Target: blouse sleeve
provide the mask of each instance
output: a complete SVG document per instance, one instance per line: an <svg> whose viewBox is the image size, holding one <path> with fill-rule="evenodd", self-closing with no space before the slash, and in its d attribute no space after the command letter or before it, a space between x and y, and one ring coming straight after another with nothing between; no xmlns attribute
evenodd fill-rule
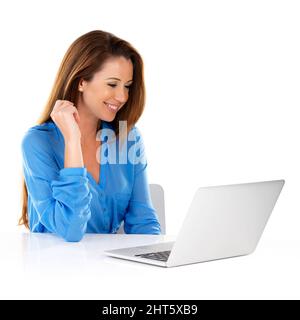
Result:
<svg viewBox="0 0 300 320"><path fill-rule="evenodd" d="M125 233L138 234L160 234L161 232L160 226L156 212L152 205L148 182L146 167L147 169L147 164L143 140L138 130L129 133L136 135L137 140L134 146L128 154L129 160L133 161L134 175L134 180L132 192L127 212L124 219L124 229Z"/></svg>
<svg viewBox="0 0 300 320"><path fill-rule="evenodd" d="M49 144L38 132L30 131L25 136L22 142L23 167L24 177L28 193L28 204L32 205L35 210L28 210L29 225L32 232L38 232L45 231L55 233L63 238L67 241L80 241L85 233L88 221L91 215L90 208L91 194L88 185L87 172L87 168L64 168L59 170L53 154L51 154L51 149Z"/></svg>

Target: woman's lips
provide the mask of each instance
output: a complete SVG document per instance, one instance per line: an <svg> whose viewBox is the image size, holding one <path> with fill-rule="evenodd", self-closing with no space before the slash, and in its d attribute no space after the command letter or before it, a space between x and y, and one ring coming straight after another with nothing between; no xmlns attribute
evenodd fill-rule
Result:
<svg viewBox="0 0 300 320"><path fill-rule="evenodd" d="M119 106L111 104L104 102L104 103L110 111L117 112L119 108Z"/></svg>

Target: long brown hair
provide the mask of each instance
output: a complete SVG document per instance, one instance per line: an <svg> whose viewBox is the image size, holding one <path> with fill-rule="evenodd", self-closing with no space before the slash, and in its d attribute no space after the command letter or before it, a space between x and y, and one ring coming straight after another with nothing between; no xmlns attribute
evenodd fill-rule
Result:
<svg viewBox="0 0 300 320"><path fill-rule="evenodd" d="M144 109L145 101L144 68L142 58L135 48L128 42L119 38L111 33L99 30L95 30L87 33L81 36L72 43L65 54L59 68L49 97L41 116L36 124L41 124L48 121L52 121L50 116L56 100L68 100L72 102L76 105L79 95L78 86L81 79L88 81L92 79L93 75L102 68L103 64L111 57L124 57L131 60L133 67L133 82L130 88L129 97L125 105L117 114L112 124L117 136L119 132L118 127L119 120L127 120L127 132L133 127L140 117ZM24 224L29 230L28 211L27 201L28 199L28 191L23 177L23 185L22 214L19 220L19 225Z"/></svg>

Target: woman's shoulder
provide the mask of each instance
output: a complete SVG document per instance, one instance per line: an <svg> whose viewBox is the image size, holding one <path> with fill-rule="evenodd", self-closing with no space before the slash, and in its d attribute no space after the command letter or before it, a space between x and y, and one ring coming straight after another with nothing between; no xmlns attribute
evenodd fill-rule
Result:
<svg viewBox="0 0 300 320"><path fill-rule="evenodd" d="M41 124L30 127L25 133L22 140L22 148L25 149L31 148L33 147L37 148L41 148L44 146L48 146L50 141L55 137L56 133L56 126L53 122L49 121Z"/></svg>
<svg viewBox="0 0 300 320"><path fill-rule="evenodd" d="M137 146L144 146L144 141L143 136L140 129L135 125L130 129L130 131L128 133L128 141L132 143Z"/></svg>
<svg viewBox="0 0 300 320"><path fill-rule="evenodd" d="M128 139L135 142L140 142L138 141L142 142L142 135L140 129L135 125L129 130L128 135Z"/></svg>

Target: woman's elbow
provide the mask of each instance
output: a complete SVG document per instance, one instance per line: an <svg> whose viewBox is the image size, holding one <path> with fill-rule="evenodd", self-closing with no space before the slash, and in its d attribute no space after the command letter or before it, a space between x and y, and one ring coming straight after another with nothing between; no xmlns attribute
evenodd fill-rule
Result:
<svg viewBox="0 0 300 320"><path fill-rule="evenodd" d="M66 242L80 242L82 240L83 236L84 235L68 235L64 237L63 237Z"/></svg>
<svg viewBox="0 0 300 320"><path fill-rule="evenodd" d="M82 239L84 235L84 231L82 230L75 230L71 228L70 229L69 228L65 234L64 233L63 239L67 242L80 242Z"/></svg>

